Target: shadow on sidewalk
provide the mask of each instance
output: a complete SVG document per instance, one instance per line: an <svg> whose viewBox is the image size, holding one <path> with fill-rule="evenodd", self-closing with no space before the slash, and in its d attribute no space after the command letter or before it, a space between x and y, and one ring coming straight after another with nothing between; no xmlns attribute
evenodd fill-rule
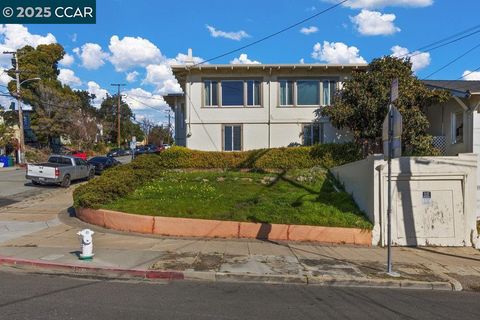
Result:
<svg viewBox="0 0 480 320"><path fill-rule="evenodd" d="M446 256L455 258L460 259L475 261L479 261L480 263L480 258L476 258L467 256L453 254L444 252L438 251L424 247L413 247L409 249L422 251L430 253L435 254Z"/></svg>

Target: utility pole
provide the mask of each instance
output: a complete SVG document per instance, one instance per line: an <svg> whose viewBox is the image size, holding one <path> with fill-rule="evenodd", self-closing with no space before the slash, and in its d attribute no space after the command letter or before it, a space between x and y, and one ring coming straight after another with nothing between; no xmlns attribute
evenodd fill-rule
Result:
<svg viewBox="0 0 480 320"><path fill-rule="evenodd" d="M24 163L24 153L25 149L24 132L24 127L23 114L20 95L20 79L19 62L17 58L17 52L13 51L5 51L4 54L12 54L13 57L11 62L15 61L16 88L16 97L18 108L19 124L20 136L18 157L18 161L20 164Z"/></svg>
<svg viewBox="0 0 480 320"><path fill-rule="evenodd" d="M117 95L118 99L117 108L117 144L119 148L121 145L120 120L121 122L121 99L120 88L121 86L125 86L125 84L115 83L114 83L110 85L112 86L116 86L117 88Z"/></svg>

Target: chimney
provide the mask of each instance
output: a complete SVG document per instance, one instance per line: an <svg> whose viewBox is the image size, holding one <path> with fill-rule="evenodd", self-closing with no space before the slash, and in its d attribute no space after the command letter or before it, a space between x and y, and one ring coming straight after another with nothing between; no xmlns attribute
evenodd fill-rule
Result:
<svg viewBox="0 0 480 320"><path fill-rule="evenodd" d="M188 48L188 53L187 58L185 62L186 65L193 65L194 63L193 57L192 50L191 48Z"/></svg>

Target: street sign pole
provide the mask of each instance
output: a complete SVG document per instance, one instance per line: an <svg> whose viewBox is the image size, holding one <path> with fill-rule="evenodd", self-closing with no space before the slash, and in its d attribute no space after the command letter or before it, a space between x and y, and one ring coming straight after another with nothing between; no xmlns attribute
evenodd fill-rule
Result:
<svg viewBox="0 0 480 320"><path fill-rule="evenodd" d="M387 274L392 274L392 265L391 242L391 216L392 206L391 183L391 162L393 151L393 119L392 104L389 104L388 111L388 158L387 162L388 168L388 193L387 216L387 243L388 241L387 248Z"/></svg>
<svg viewBox="0 0 480 320"><path fill-rule="evenodd" d="M398 99L399 94L398 85L398 79L394 79L391 84L391 92L390 103L388 107L388 156L387 160L388 172L388 184L387 189L388 189L387 212L387 275L394 277L399 277L399 274L392 270L392 230L391 226L392 206L392 174L391 163L392 157L397 157L399 156L394 148L400 148L401 153L401 144L394 147L394 138L396 138L396 143L400 137L394 137L395 134L401 136L401 129L398 131L398 121L400 121L400 129L401 127L401 116L393 105L393 102ZM394 116L397 118L394 125ZM399 132L394 132L394 130Z"/></svg>

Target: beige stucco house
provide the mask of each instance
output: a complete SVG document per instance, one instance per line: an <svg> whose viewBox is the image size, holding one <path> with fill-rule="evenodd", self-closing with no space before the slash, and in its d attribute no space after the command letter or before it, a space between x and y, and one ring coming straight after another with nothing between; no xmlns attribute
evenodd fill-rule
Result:
<svg viewBox="0 0 480 320"><path fill-rule="evenodd" d="M367 64L347 64L343 65L321 64L287 64L188 65L172 66L173 73L183 90L183 94L170 95L165 98L175 113L175 144L194 149L212 151L236 151L296 145L309 145L317 143L344 142L351 138L348 132L334 128L327 118L317 118L317 111L333 102L334 92L340 88L343 82L354 70L366 70Z"/></svg>

